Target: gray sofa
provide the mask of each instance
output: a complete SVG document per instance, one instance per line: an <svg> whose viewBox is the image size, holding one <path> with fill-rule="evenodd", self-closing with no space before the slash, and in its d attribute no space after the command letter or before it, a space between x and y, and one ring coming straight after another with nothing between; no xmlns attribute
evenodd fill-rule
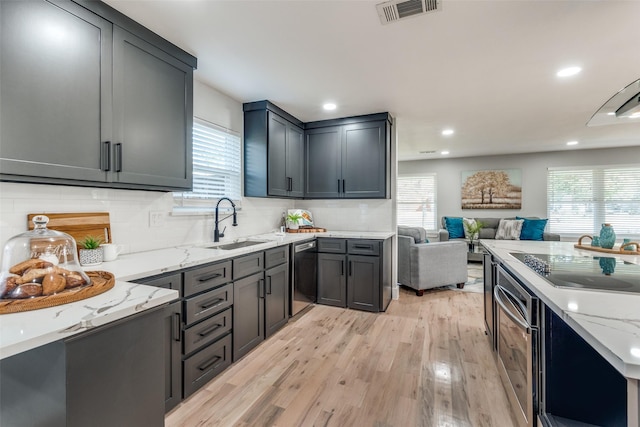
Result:
<svg viewBox="0 0 640 427"><path fill-rule="evenodd" d="M506 219L513 220L517 217L507 217L503 218L489 217L482 218L470 217L466 217L481 221L485 226L480 230L479 239L494 239L501 219ZM446 227L445 217L441 217L441 228L439 231L439 241L443 242L453 240L465 241L465 238L450 239L449 232ZM559 234L543 232L543 241L560 241L560 236ZM482 261L482 253L478 251L474 252L469 252L468 257L469 261ZM540 219L537 217L523 217L521 218L534 219Z"/></svg>
<svg viewBox="0 0 640 427"><path fill-rule="evenodd" d="M426 229L417 227L398 226L398 279L399 283L415 290L418 296L422 296L425 289L428 289L455 284L461 289L468 278L467 269L467 246L464 242L458 241L424 243L426 238Z"/></svg>

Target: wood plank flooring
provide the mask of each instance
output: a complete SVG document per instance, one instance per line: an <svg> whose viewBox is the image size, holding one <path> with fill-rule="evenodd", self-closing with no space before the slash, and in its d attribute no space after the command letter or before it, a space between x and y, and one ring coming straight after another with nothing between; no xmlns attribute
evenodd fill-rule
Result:
<svg viewBox="0 0 640 427"><path fill-rule="evenodd" d="M440 427L513 426L509 405L484 331L482 294L436 289L418 298L413 291L401 288L399 301L393 301L386 313L377 314L317 305L297 320L290 323L167 415L165 422L166 427L223 426L317 426L382 427L436 426Z"/></svg>

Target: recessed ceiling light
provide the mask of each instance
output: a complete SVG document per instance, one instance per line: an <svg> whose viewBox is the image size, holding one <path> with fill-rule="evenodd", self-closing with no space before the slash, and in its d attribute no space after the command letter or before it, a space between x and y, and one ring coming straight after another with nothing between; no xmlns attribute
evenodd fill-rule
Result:
<svg viewBox="0 0 640 427"><path fill-rule="evenodd" d="M449 151L443 151L442 150L441 155L448 155L449 153Z"/></svg>
<svg viewBox="0 0 640 427"><path fill-rule="evenodd" d="M615 116L616 113L614 112L608 112L607 115L611 116Z"/></svg>
<svg viewBox="0 0 640 427"><path fill-rule="evenodd" d="M633 356L636 357L640 358L640 348L631 348L631 350L630 351Z"/></svg>
<svg viewBox="0 0 640 427"><path fill-rule="evenodd" d="M329 111L335 110L337 108L336 104L332 103L326 103L323 105L323 109Z"/></svg>
<svg viewBox="0 0 640 427"><path fill-rule="evenodd" d="M575 141L570 141L566 143L566 145L571 146L578 145L579 142L574 140Z"/></svg>
<svg viewBox="0 0 640 427"><path fill-rule="evenodd" d="M571 67L569 67L559 70L556 75L559 77L566 77L573 76L577 74L582 71L581 67L575 66Z"/></svg>
<svg viewBox="0 0 640 427"><path fill-rule="evenodd" d="M441 134L445 136L453 135L454 131L455 130L447 128L449 129L446 129L442 130Z"/></svg>
<svg viewBox="0 0 640 427"><path fill-rule="evenodd" d="M637 112L632 114L628 117L631 119L633 119L640 118L640 112Z"/></svg>

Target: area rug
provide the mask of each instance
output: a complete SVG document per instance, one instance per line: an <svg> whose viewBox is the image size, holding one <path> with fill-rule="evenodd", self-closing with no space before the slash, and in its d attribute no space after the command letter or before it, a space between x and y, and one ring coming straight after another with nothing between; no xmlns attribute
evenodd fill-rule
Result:
<svg viewBox="0 0 640 427"><path fill-rule="evenodd" d="M452 285L448 286L449 289L459 291L465 292L482 293L484 292L483 271L483 267L482 263L468 263L467 270L468 268L468 279L463 288L459 289L456 285Z"/></svg>

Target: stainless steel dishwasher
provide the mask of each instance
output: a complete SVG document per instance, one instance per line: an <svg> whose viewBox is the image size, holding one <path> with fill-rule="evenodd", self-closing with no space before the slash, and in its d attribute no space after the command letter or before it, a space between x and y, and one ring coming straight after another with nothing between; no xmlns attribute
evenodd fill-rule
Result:
<svg viewBox="0 0 640 427"><path fill-rule="evenodd" d="M290 313L293 317L311 304L316 303L317 293L317 258L316 239L293 244L293 256L291 280L291 305Z"/></svg>

